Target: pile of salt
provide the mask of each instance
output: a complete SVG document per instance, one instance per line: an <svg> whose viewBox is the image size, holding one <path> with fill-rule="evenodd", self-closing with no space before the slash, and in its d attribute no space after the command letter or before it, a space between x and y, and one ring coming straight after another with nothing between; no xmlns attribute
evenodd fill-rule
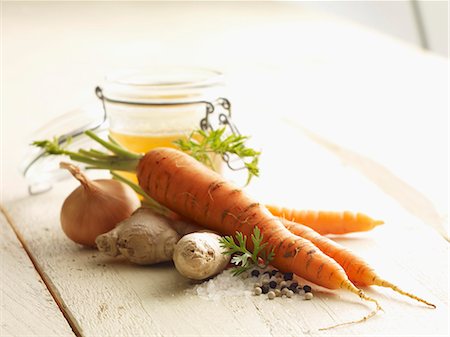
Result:
<svg viewBox="0 0 450 337"><path fill-rule="evenodd" d="M187 294L195 295L208 300L218 300L222 298L247 295L248 296L252 294L253 285L254 281L246 275L242 275L238 277L233 276L230 270L225 270L220 274L209 280L200 284L195 285L193 288L187 289Z"/></svg>

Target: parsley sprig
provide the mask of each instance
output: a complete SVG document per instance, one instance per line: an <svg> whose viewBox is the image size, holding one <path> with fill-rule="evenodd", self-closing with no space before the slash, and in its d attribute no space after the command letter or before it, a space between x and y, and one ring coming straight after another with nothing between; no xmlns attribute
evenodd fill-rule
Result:
<svg viewBox="0 0 450 337"><path fill-rule="evenodd" d="M174 142L181 150L188 153L196 159L216 171L216 168L210 155L215 154L219 155L224 158L228 166L234 170L238 170L230 165L230 154L239 157L244 166L237 169L246 169L248 174L246 184L248 184L254 176L259 176L259 170L258 165L260 152L246 146L245 144L249 137L240 135L233 134L225 136L226 128L218 128L220 129L204 131L199 129L192 132L187 139L180 139Z"/></svg>
<svg viewBox="0 0 450 337"><path fill-rule="evenodd" d="M250 236L253 244L253 253L246 248L247 237L240 232L236 232L235 238L236 236L237 244L232 236L228 236L222 237L219 241L221 247L226 250L222 253L228 255L233 255L231 262L237 266L231 271L234 276L237 276L250 269L256 266L264 269L273 259L275 254L273 248L267 253L267 242L263 243L263 236L258 227L254 227L253 234ZM262 258L263 264L259 263Z"/></svg>

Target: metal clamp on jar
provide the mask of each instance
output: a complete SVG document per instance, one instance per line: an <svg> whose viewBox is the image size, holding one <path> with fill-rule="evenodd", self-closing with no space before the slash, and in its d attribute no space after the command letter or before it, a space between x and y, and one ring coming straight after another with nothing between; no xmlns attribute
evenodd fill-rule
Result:
<svg viewBox="0 0 450 337"><path fill-rule="evenodd" d="M175 67L159 67L154 68L124 70L118 71L108 76L103 84L95 89L95 93L102 103L103 107L102 115L94 118L85 119L83 124L64 133L48 134L56 131L55 127L60 125L62 120L72 118L73 113L62 116L45 128L45 133L40 133L46 138L58 137L58 143L76 150L76 146L85 145L88 140L83 131L94 130L99 133L108 132L111 137L127 149L137 152L146 152L156 147L174 147L173 141L188 136L196 129L209 130L226 125L231 133L240 134L231 121L231 103L226 97L223 74L214 70L199 68ZM30 194L36 194L48 190L54 182L65 178L67 174L58 168L56 159L44 156L41 150L33 149L33 153L28 155L22 166L22 172L28 181Z"/></svg>
<svg viewBox="0 0 450 337"><path fill-rule="evenodd" d="M226 124L231 125L230 117L230 103L224 96L225 87L223 81L223 75L219 72L207 69L170 67L133 71L118 72L108 77L103 87L96 87L96 94L102 100L105 113L108 117L110 134L117 141L125 147L135 152L145 152L155 147L162 146L173 147L173 141L182 137L186 137L194 130L200 127L204 130L215 128L220 124ZM216 120L211 117L218 106L223 110ZM235 127L231 126L232 132L237 132Z"/></svg>

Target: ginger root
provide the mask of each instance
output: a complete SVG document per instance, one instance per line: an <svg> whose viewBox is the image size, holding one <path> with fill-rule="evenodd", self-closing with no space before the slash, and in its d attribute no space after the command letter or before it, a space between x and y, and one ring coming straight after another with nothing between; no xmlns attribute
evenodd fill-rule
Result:
<svg viewBox="0 0 450 337"><path fill-rule="evenodd" d="M219 244L220 236L212 232L205 231L199 232L201 228L181 219L173 220L157 214L146 208L139 208L127 219L117 224L115 228L108 232L97 237L95 241L98 249L109 256L115 257L120 255L124 256L130 261L137 264L146 265L173 260L176 268L182 275L191 279L202 280L220 273L228 264L231 256L222 254L222 249Z"/></svg>
<svg viewBox="0 0 450 337"><path fill-rule="evenodd" d="M175 244L180 240L180 235L172 228L170 220L164 217L154 213L149 208L139 208L127 219L117 224L115 228L108 232L97 237L95 242L99 251L114 257L119 255L123 255L131 262L144 265L157 263L172 260Z"/></svg>
<svg viewBox="0 0 450 337"><path fill-rule="evenodd" d="M222 254L223 251L219 244L220 236L214 233L205 231L188 234L182 237L175 246L173 259L176 269L184 276L196 280L202 280L215 275L224 270L230 260L230 256Z"/></svg>

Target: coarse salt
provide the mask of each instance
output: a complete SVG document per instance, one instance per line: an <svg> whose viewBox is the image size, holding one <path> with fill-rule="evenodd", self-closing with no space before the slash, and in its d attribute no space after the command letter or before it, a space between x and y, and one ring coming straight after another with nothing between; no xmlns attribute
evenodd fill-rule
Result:
<svg viewBox="0 0 450 337"><path fill-rule="evenodd" d="M249 296L252 294L254 279L243 276L234 276L231 274L231 270L225 270L220 274L211 279L186 290L187 294L198 296L202 298L215 301L225 297L240 296L244 295Z"/></svg>

